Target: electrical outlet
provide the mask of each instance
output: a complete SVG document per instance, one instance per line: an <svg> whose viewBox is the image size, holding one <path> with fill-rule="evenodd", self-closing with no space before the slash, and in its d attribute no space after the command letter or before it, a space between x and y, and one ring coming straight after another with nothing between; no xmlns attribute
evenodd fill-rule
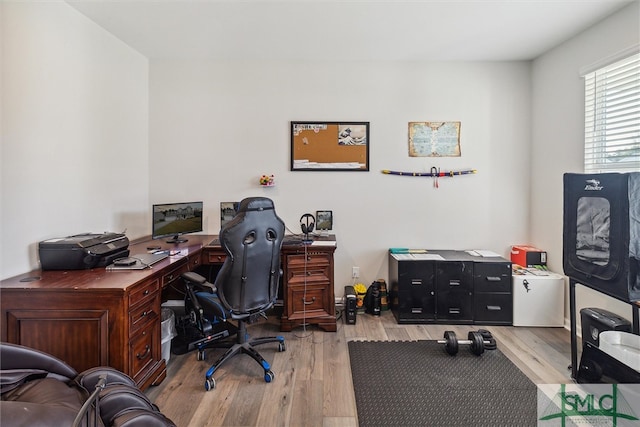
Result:
<svg viewBox="0 0 640 427"><path fill-rule="evenodd" d="M360 276L360 274L359 267L354 266L353 268L352 266L352 278L359 278Z"/></svg>

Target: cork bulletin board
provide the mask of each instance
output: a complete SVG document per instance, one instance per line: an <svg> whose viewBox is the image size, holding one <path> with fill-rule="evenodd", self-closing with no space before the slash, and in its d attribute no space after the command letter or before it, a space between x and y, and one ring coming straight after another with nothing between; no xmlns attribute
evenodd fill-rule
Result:
<svg viewBox="0 0 640 427"><path fill-rule="evenodd" d="M369 122L291 122L291 171L369 171Z"/></svg>

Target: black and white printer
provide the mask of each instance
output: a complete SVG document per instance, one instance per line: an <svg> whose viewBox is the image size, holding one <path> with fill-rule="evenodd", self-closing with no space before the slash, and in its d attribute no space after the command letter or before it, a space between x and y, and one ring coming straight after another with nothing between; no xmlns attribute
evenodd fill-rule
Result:
<svg viewBox="0 0 640 427"><path fill-rule="evenodd" d="M42 270L73 270L88 269L96 267L104 267L117 258L129 256L129 239L123 234L106 232L100 234L84 233L61 238L54 238L39 242L39 256Z"/></svg>

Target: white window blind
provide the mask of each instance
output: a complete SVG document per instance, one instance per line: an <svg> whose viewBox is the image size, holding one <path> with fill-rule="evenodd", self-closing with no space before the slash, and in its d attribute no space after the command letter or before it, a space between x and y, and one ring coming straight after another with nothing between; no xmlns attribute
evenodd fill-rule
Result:
<svg viewBox="0 0 640 427"><path fill-rule="evenodd" d="M586 173L619 172L640 171L640 52L596 70L585 75L585 156L584 165Z"/></svg>

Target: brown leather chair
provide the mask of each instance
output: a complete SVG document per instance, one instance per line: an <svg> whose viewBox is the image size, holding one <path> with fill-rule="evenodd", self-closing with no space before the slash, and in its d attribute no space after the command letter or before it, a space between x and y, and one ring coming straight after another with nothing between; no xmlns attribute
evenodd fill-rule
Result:
<svg viewBox="0 0 640 427"><path fill-rule="evenodd" d="M124 426L143 425L153 427L175 427L174 423L160 412L157 406L152 403L129 376L115 369L108 367L98 367L87 370L79 374L66 363L49 354L28 347L7 343L0 343L0 424L4 427L34 426L51 427L84 425L91 426Z"/></svg>

